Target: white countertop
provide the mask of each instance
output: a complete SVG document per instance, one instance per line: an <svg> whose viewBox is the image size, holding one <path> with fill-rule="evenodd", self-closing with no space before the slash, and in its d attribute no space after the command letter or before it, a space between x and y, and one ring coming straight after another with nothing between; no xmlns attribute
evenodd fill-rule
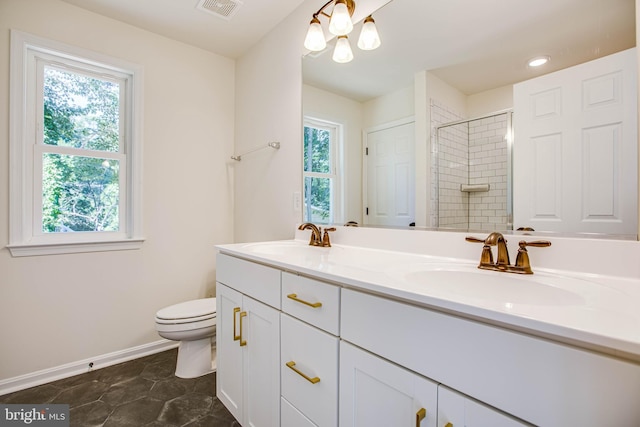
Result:
<svg viewBox="0 0 640 427"><path fill-rule="evenodd" d="M221 245L217 246L220 252L381 295L539 336L640 362L640 280L635 279L534 268L535 275L520 275L475 269L477 262L467 260L335 244L329 248L312 247L302 240Z"/></svg>

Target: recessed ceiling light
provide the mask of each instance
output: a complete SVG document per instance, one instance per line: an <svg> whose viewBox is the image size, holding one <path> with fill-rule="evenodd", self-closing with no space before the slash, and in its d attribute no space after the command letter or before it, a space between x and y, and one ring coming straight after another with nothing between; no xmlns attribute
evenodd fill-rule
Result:
<svg viewBox="0 0 640 427"><path fill-rule="evenodd" d="M539 56L529 60L528 65L530 67L537 67L541 66L545 64L550 60L550 56Z"/></svg>

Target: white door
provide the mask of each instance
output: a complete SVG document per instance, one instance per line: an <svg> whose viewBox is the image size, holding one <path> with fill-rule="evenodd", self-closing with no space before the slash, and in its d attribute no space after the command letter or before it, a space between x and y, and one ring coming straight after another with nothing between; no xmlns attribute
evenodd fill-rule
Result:
<svg viewBox="0 0 640 427"><path fill-rule="evenodd" d="M278 427L280 423L280 320L279 311L272 308L244 295L243 300L243 309L247 314L242 332L247 344L243 346L245 361L244 390L245 422L241 425L249 427Z"/></svg>
<svg viewBox="0 0 640 427"><path fill-rule="evenodd" d="M484 405L446 387L438 385L438 404L437 425L443 427L447 426L456 427L460 426L469 427L523 427L528 425L513 418L488 406Z"/></svg>
<svg viewBox="0 0 640 427"><path fill-rule="evenodd" d="M367 132L366 137L366 157L367 161L366 192L364 223L371 225L408 226L415 221L415 143L414 122L405 123Z"/></svg>
<svg viewBox="0 0 640 427"><path fill-rule="evenodd" d="M437 409L437 384L427 379L371 354L341 340L340 347L340 412L340 427L359 427L382 426L407 427L431 427L436 425Z"/></svg>
<svg viewBox="0 0 640 427"><path fill-rule="evenodd" d="M239 345L240 341L233 338L239 336L239 323L242 306L242 294L220 283L216 283L217 320L216 339L217 364L216 383L216 395L236 419L242 422L243 376L242 349Z"/></svg>
<svg viewBox="0 0 640 427"><path fill-rule="evenodd" d="M539 231L583 232L637 235L637 79L636 50L631 49L616 54L514 85L514 228L531 227Z"/></svg>

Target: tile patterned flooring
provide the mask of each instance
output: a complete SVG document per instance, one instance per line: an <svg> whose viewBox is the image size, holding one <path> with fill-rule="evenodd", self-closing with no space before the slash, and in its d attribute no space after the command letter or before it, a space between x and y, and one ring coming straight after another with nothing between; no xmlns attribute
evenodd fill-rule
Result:
<svg viewBox="0 0 640 427"><path fill-rule="evenodd" d="M181 379L174 375L177 353L175 349L131 361L1 396L0 403L19 403L32 404L61 403L70 405L70 426L85 427L99 426L106 427L165 427L172 426L195 427L237 427L241 426L215 396L215 373L193 379Z"/></svg>

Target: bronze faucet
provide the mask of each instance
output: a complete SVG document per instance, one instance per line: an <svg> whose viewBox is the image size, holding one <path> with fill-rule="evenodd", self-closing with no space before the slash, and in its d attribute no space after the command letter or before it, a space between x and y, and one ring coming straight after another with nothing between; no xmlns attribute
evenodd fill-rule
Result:
<svg viewBox="0 0 640 427"><path fill-rule="evenodd" d="M322 228L315 225L311 223L303 223L297 228L300 230L312 229L309 245L314 246L327 247L331 247L329 233L337 230L333 227L324 229L324 236L322 233Z"/></svg>
<svg viewBox="0 0 640 427"><path fill-rule="evenodd" d="M496 271L524 274L533 274L530 264L528 253L526 248L527 246L540 247L546 247L552 244L548 241L537 241L527 242L523 240L519 242L519 248L515 265L510 264L508 249L506 244L507 242L503 235L498 232L493 232L484 240L473 237L466 237L465 241L484 244L478 268ZM497 262L493 262L492 246L497 246Z"/></svg>

